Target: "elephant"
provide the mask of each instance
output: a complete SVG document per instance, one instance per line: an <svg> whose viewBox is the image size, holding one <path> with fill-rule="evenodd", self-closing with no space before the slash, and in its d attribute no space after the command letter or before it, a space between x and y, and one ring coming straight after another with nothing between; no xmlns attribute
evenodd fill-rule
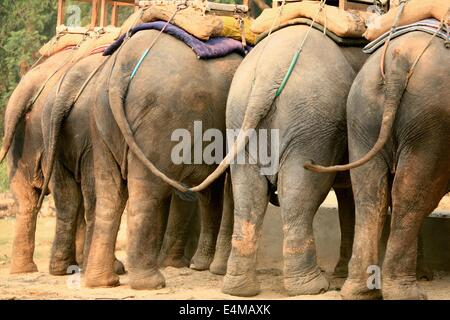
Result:
<svg viewBox="0 0 450 320"><path fill-rule="evenodd" d="M92 170L92 152L90 151L89 122L86 112L89 101L85 94L80 96L80 105L86 105L85 109L77 108L68 117L63 131L57 133L64 141L64 147L59 149L59 153L51 152L49 143L51 115L57 112L59 106L72 103L70 94L76 95L84 81L85 74L77 71L82 70L90 73L95 67L100 65L104 58L101 54L94 54L72 64L66 71L57 86L53 86L47 97L42 111L40 127L43 141L43 154L42 169L44 178L40 197L35 207L39 210L51 180L50 189L55 202L56 214L56 228L52 248L49 271L53 275L66 275L69 266L78 264L82 268L89 245L89 239L95 207L95 194ZM74 260L76 251L75 242L76 229L78 220L84 221L85 225L83 245L79 248L78 259ZM125 271L121 262L116 259L115 266L115 271L123 275Z"/></svg>
<svg viewBox="0 0 450 320"><path fill-rule="evenodd" d="M320 32L305 25L296 25L281 29L262 40L247 56L237 70L232 82L227 102L226 129L240 129L239 136L231 145L230 151L213 173L199 185L188 189L193 192L201 191L218 177L230 166L234 201L234 224L232 240L232 247L222 288L223 293L240 296L253 296L259 293L260 289L256 276L256 254L264 215L272 190L277 189L281 210L284 235L283 253L284 259L284 285L288 295L317 294L329 289L329 283L317 264L312 226L315 213L333 186L338 199L342 238L340 259L334 273L337 278L345 277L347 273L347 263L350 258L353 239L354 209L353 196L348 175L331 174L319 176L302 168L304 161L319 158L327 164L343 163L347 156L346 119L345 110L346 98L357 72L368 57L358 47L340 47ZM261 129L278 131L278 137L267 142L268 146L275 144L279 147L271 160L277 164L275 173L262 174L261 170L264 166L260 160L255 163L230 163L242 152L251 153L246 146L249 139L249 130L255 130L257 135ZM297 64L292 70L292 60L300 44L308 33ZM293 72L286 83L285 78L289 69ZM279 89L281 84L285 87L280 94Z"/></svg>
<svg viewBox="0 0 450 320"><path fill-rule="evenodd" d="M158 268L157 259L161 244L160 233L167 203L173 190L187 197L187 188L176 183L174 179L190 184L198 183L214 170L215 164L197 164L187 161L176 165L171 154L177 142L172 140L172 133L179 129L186 130L193 137L194 121L200 121L204 128L214 128L223 132L225 128L225 105L232 77L243 57L234 53L224 57L208 60L199 60L189 47L170 35L153 30L146 30L136 34L125 42L105 65L96 81L98 94L91 112L91 133L94 162L95 188L97 197L93 237L85 274L85 286L90 287L116 286L120 284L118 276L113 273L114 238L119 226L121 213L128 197L127 233L128 237L127 254L130 286L134 289L155 289L165 286L165 280ZM224 179L223 175L209 189L197 194L201 215L201 228L197 250L191 261L191 268L202 270L208 269L213 260L221 219ZM145 60L141 56L156 37L158 37ZM190 150L201 145L195 136L189 143Z"/></svg>
<svg viewBox="0 0 450 320"><path fill-rule="evenodd" d="M76 221L81 219L86 221L86 233L83 257L88 257L89 250L95 217L95 196L92 147L89 128L90 123L89 112L97 94L95 87L92 83L96 81L96 74L107 58L100 54L93 54L79 61L66 72L59 86L56 86L48 97L42 113L42 131L45 148L44 157L45 171L43 189L38 207L42 201L45 191L50 184L56 207L56 231L53 243L50 267L51 275L65 275L68 267L73 264ZM190 221L195 219L197 211L197 203L184 201L177 197L173 196L167 214L169 221L165 221L162 236L166 235L163 250L162 248L160 265L179 267L188 266L189 262L185 254L185 249L189 234ZM114 269L116 274L123 274L125 270L121 262L115 259ZM87 265L87 259L83 259L83 265Z"/></svg>
<svg viewBox="0 0 450 320"><path fill-rule="evenodd" d="M355 79L349 94L347 106L347 121L350 164L330 167L314 165L306 165L311 170L328 173L350 169L356 207L355 241L349 267L349 275L340 292L345 299L421 299L426 297L416 283L416 262L419 230L424 220L437 206L440 200L450 189L450 91L448 87L450 59L449 51L440 39L421 32L415 31L393 39L386 50L378 49L367 61ZM381 287L369 289L367 285L369 266L379 266L379 238L389 206L391 209L391 229L381 270ZM380 60L384 70L384 77L380 67ZM315 162L321 163L319 159L313 158Z"/></svg>
<svg viewBox="0 0 450 320"><path fill-rule="evenodd" d="M44 149L40 122L45 99L53 86L57 84L58 80L68 68L68 63L73 56L74 50L65 50L43 60L23 77L10 98L5 113L5 132L0 157L1 162L7 155L10 187L18 206L16 217L15 234L13 244L10 273L17 273L36 272L37 267L33 260L35 241L34 237L36 225L37 213L36 206L43 181L43 176L41 168L43 153ZM80 220L77 224L77 242L80 248L83 246L84 221Z"/></svg>

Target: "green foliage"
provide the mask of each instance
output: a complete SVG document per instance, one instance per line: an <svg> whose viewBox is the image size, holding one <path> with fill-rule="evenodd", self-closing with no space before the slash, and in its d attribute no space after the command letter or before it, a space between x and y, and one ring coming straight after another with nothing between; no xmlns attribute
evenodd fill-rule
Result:
<svg viewBox="0 0 450 320"><path fill-rule="evenodd" d="M9 190L9 181L8 177L6 164L6 160L0 164L0 193L3 193Z"/></svg>
<svg viewBox="0 0 450 320"><path fill-rule="evenodd" d="M54 35L56 23L56 12L57 2L54 0L1 0L0 3L0 104L0 128L3 133L3 116L5 107L9 97L23 74L34 62L38 58L37 51L40 47Z"/></svg>

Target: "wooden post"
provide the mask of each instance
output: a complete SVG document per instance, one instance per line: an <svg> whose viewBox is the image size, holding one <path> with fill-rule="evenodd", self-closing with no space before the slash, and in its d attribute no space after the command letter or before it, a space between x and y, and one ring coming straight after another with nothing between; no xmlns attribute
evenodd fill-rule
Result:
<svg viewBox="0 0 450 320"><path fill-rule="evenodd" d="M97 26L98 18L99 0L92 0L92 7L91 18L91 22L90 29L92 29L96 27Z"/></svg>
<svg viewBox="0 0 450 320"><path fill-rule="evenodd" d="M118 6L116 2L113 3L113 4L111 16L111 25L113 26L117 26L118 14Z"/></svg>
<svg viewBox="0 0 450 320"><path fill-rule="evenodd" d="M65 8L65 0L58 0L58 4L57 21L57 27L58 27L63 24L64 24Z"/></svg>
<svg viewBox="0 0 450 320"><path fill-rule="evenodd" d="M344 0L339 0L339 9L344 10L346 9L346 2L348 1Z"/></svg>
<svg viewBox="0 0 450 320"><path fill-rule="evenodd" d="M107 1L105 0L101 0L100 20L100 27L105 27L107 23Z"/></svg>

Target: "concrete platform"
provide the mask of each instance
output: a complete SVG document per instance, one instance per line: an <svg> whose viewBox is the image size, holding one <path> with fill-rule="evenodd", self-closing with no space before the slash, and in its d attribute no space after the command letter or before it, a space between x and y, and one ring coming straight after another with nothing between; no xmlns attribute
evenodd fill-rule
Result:
<svg viewBox="0 0 450 320"><path fill-rule="evenodd" d="M319 265L327 271L332 271L339 257L340 235L340 231L336 199L332 191L320 208L316 215L313 225L317 251L317 257ZM425 260L432 269L436 271L450 271L450 219L443 217L450 216L450 212L442 211L438 211L426 219L422 228L424 243L424 252ZM269 205L263 226L263 232L260 247L258 254L258 267L263 268L273 268L282 269L282 227L280 209L271 205ZM384 233L384 239L381 241L385 243L389 231L387 228ZM389 220L385 225L389 226Z"/></svg>

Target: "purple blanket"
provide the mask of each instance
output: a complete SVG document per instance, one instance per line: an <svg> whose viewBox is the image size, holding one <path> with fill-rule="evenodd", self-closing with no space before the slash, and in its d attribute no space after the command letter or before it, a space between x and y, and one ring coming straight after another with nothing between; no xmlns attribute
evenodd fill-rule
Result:
<svg viewBox="0 0 450 320"><path fill-rule="evenodd" d="M211 38L207 41L202 41L196 38L177 26L170 24L168 24L164 31L165 33L169 34L182 41L190 47L191 47L199 59L209 59L222 57L234 52L244 56L249 51L250 47L243 48L242 43L234 39L223 37L217 37ZM154 22L141 24L133 28L130 32L131 36L140 31L153 29L156 30L161 30L167 22L164 21L158 21ZM105 56L113 54L122 44L126 35L123 35L107 48L103 54Z"/></svg>

